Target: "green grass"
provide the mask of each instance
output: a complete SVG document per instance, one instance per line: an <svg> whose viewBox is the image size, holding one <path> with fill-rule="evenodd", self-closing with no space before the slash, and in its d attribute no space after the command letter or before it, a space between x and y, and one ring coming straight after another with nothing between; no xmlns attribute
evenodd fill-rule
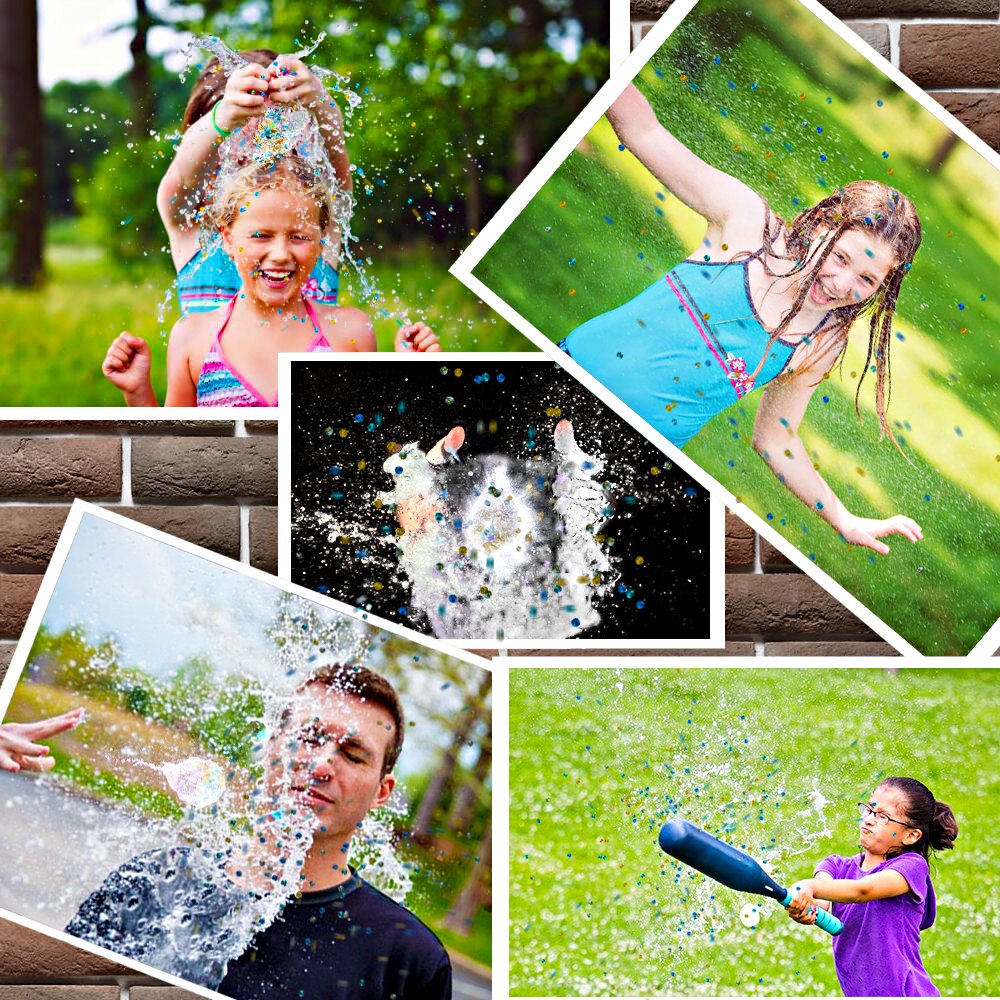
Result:
<svg viewBox="0 0 1000 1000"><path fill-rule="evenodd" d="M992 293L1000 260L1000 186L994 169L969 149L957 150L938 173L927 164L944 127L870 68L844 43L824 33L809 14L788 9L788 29L777 20L784 4L754 8L754 30L731 29L731 0L714 0L664 45L639 78L663 123L706 160L748 182L786 219L852 178L871 177L900 187L918 205L925 240L899 300L893 345L890 420L908 458L878 436L871 375L861 391L862 426L854 414L854 395L864 363L867 329L856 329L843 368L816 391L800 431L811 459L853 512L882 518L905 513L920 522L926 539L918 545L891 539L888 557L848 548L828 525L781 487L747 444L759 395L715 418L684 448L688 454L861 601L925 655L965 655L1000 616L1000 573L993 555L1000 540L1000 409L996 394L1000 299ZM697 247L705 223L660 186L630 154L621 152L607 121L602 118L476 267L477 276L556 342L584 321L632 298Z"/></svg>
<svg viewBox="0 0 1000 1000"><path fill-rule="evenodd" d="M812 874L814 864L831 853L850 854L857 848L856 802L868 797L882 775L917 776L956 811L960 830L956 848L931 862L938 903L938 921L922 936L922 960L943 995L996 995L1000 986L990 931L1000 915L996 894L1000 841L992 811L1000 786L993 760L997 678L988 670L918 670L660 669L512 670L511 674L510 841L511 995L839 995L828 936L792 922L779 906L764 900L765 917L755 931L744 928L737 917L743 904L760 899L736 893L674 865L656 845L657 830L672 815L683 816L774 864L777 877L789 881Z"/></svg>
<svg viewBox="0 0 1000 1000"><path fill-rule="evenodd" d="M0 397L6 406L122 406L121 396L99 371L109 342L125 328L152 343L154 387L162 401L165 391L167 335L178 315L171 286L174 276L161 258L127 275L111 267L98 247L79 243L73 223L62 220L50 230L46 258L47 280L42 288L24 291L0 288L3 336L0 340ZM513 351L530 349L530 344L446 272L452 260L436 247L417 245L379 254L369 268L384 296L377 308L358 302L374 318L380 350L391 351L397 323L392 314L427 321L438 334L445 350ZM351 303L351 275L344 269L342 302ZM157 306L167 301L163 323L157 321Z"/></svg>

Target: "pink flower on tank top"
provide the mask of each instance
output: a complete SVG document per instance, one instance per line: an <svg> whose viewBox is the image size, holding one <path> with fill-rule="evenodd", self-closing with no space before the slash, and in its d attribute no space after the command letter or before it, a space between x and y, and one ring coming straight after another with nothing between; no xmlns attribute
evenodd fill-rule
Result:
<svg viewBox="0 0 1000 1000"><path fill-rule="evenodd" d="M747 370L747 364L745 360L727 352L726 362L729 369L728 377L741 395L748 393L754 388L754 378Z"/></svg>
<svg viewBox="0 0 1000 1000"><path fill-rule="evenodd" d="M301 295L306 298L317 299L320 297L320 288L318 280L314 277L310 277L304 284Z"/></svg>

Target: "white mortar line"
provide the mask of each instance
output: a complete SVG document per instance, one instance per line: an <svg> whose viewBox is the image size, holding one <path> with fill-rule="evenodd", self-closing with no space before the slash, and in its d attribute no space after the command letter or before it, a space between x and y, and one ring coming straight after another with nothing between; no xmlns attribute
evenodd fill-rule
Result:
<svg viewBox="0 0 1000 1000"><path fill-rule="evenodd" d="M754 641L754 657L765 657L765 643L762 641Z"/></svg>
<svg viewBox="0 0 1000 1000"><path fill-rule="evenodd" d="M119 1000L130 1000L130 989L128 985L121 985L120 988Z"/></svg>
<svg viewBox="0 0 1000 1000"><path fill-rule="evenodd" d="M240 522L239 527L240 534L239 551L239 561L244 564L250 564L249 529L249 520L250 512L249 507L245 504L240 504L239 511L239 518Z"/></svg>
<svg viewBox="0 0 1000 1000"><path fill-rule="evenodd" d="M132 471L131 464L131 437L127 434L122 434L122 451L121 455L122 465L121 475L122 480L121 506L134 506L132 491L131 476Z"/></svg>
<svg viewBox="0 0 1000 1000"><path fill-rule="evenodd" d="M234 437L247 437L249 436L244 419L237 419L234 424Z"/></svg>
<svg viewBox="0 0 1000 1000"><path fill-rule="evenodd" d="M757 574L763 574L763 570L761 556L761 547L760 536L754 530L753 563L752 573Z"/></svg>

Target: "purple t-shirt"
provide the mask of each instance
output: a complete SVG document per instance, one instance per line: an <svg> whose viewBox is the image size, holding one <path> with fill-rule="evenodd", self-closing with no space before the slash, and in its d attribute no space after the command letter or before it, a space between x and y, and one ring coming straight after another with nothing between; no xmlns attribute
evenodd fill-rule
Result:
<svg viewBox="0 0 1000 1000"><path fill-rule="evenodd" d="M886 869L897 871L906 879L911 891L894 897L874 900L864 903L832 903L833 913L844 923L843 931L833 939L833 953L836 972L845 996L923 997L940 995L924 968L920 956L920 933L933 924L936 914L936 902L927 860L916 852L903 852L867 871L861 869L863 853L848 857L833 855L819 863L815 874L826 873L835 879L860 879Z"/></svg>

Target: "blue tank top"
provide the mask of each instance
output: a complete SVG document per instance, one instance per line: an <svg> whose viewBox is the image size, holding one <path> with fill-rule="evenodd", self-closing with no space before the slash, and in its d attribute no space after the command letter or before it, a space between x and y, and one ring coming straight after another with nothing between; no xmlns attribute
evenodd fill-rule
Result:
<svg viewBox="0 0 1000 1000"><path fill-rule="evenodd" d="M177 274L176 287L181 314L186 315L193 312L207 312L225 305L236 295L241 285L237 268L220 244L206 255L199 250L183 266ZM303 296L320 306L332 306L337 304L339 281L338 272L320 256L303 290Z"/></svg>
<svg viewBox="0 0 1000 1000"><path fill-rule="evenodd" d="M770 336L757 315L750 296L747 265L763 251L759 251L750 258L733 262L703 262L684 260L662 278L624 305L591 319L570 333L559 346L676 446L683 446L709 419L756 388L770 382L787 367L796 345L777 340L767 348ZM766 347L768 352L760 372L753 376Z"/></svg>

